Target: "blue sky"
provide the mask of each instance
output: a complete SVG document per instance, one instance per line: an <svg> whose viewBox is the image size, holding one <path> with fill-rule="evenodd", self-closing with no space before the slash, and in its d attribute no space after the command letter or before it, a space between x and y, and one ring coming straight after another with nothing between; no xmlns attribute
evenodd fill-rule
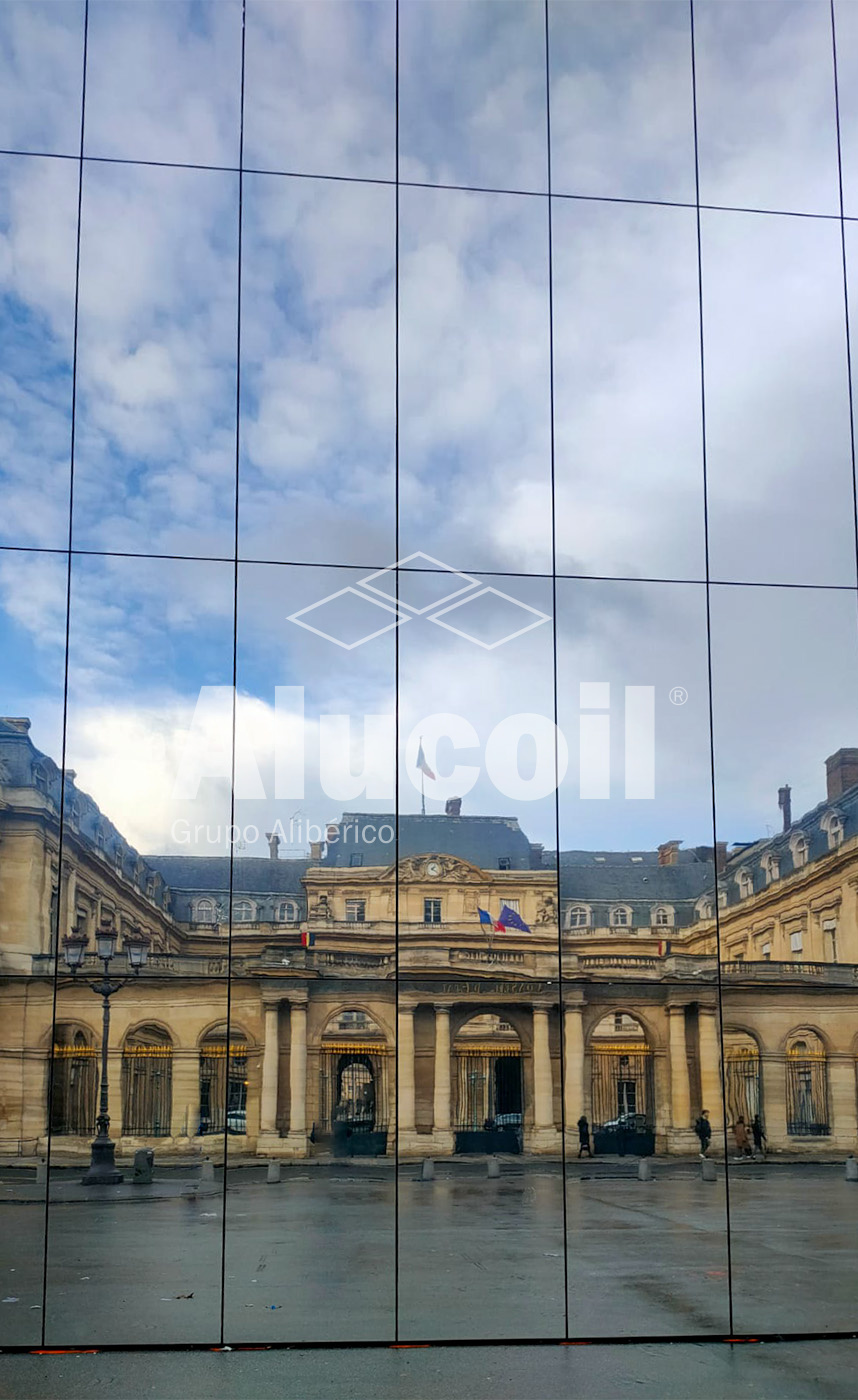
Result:
<svg viewBox="0 0 858 1400"><path fill-rule="evenodd" d="M560 708L573 756L562 808L575 845L604 846L709 839L703 464L695 210L626 200L689 201L694 191L687 7L674 3L551 5L552 166L554 203L555 516L558 568L590 579L559 585L556 599ZM393 634L346 653L295 627L288 614L395 559L395 193L393 5L386 3L248 3L245 116L239 521L241 558L312 566L242 565L239 589L239 684L264 765L271 763L274 685L305 684L310 712L384 713L393 703ZM73 543L77 549L230 557L234 532L239 96L239 4L91 4L85 153L214 169L88 161L83 182ZM421 549L459 569L508 571L495 586L552 614L556 603L540 573L551 568L551 447L547 201L544 50L540 2L402 6L400 203L399 444L400 555ZM783 212L702 212L710 564L716 578L853 587L856 577L840 228L836 220L797 217L839 212L828 6L821 2L734 6L702 0L697 9L701 199ZM67 547L77 169L79 126L82 5L8 4L0 19L0 145L34 155L0 155L0 543L44 550ZM73 567L68 750L81 782L140 846L167 842L170 775L200 687L232 679L233 578L230 563L77 558ZM727 837L756 835L774 813L776 786L793 781L799 808L819 800L824 756L853 739L854 599L841 592L713 591L719 773ZM422 618L400 631L402 732L435 710L465 714L484 741L503 715L523 709L554 714L550 626L485 652ZM59 756L65 590L61 559L0 552L5 710L33 714L35 741ZM612 682L615 786L622 793L622 687L654 684L659 779L655 804L576 801L577 683ZM846 210L858 211L858 23L854 6L837 4ZM466 800L466 811L510 809L484 776ZM521 824L553 845L553 806L539 803ZM307 792L315 821L338 815L324 796ZM854 288L858 232L848 227L847 274ZM681 716L664 697L674 684L691 696ZM215 785L194 806L224 808ZM417 188L438 181L482 190ZM271 807L247 813L263 827Z"/></svg>

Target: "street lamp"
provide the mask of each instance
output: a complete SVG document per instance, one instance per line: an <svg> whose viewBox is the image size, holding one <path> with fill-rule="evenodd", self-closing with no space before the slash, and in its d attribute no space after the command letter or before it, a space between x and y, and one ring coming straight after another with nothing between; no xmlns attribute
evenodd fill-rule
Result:
<svg viewBox="0 0 858 1400"><path fill-rule="evenodd" d="M96 1136L91 1145L91 1163L81 1182L86 1185L118 1184L124 1179L115 1166L115 1145L109 1136L108 1089L108 1055L110 1016L110 997L126 985L130 978L110 979L108 966L116 953L117 934L112 915L104 914L96 934L96 952L103 965L103 974L88 984L94 992L102 997L103 1007L100 1101ZM86 933L77 928L63 939L63 952L66 964L74 977L83 965L88 942ZM135 977L146 963L149 950L149 940L136 928L123 939L130 971Z"/></svg>

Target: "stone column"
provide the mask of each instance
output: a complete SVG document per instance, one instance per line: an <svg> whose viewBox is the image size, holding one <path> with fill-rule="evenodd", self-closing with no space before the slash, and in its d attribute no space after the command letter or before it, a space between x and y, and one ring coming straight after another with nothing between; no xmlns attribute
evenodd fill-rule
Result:
<svg viewBox="0 0 858 1400"><path fill-rule="evenodd" d="M451 1107L451 1079L449 1079L449 1047L452 1043L449 1039L449 1007L435 1007L435 1094L432 1109L432 1125L436 1133L448 1134L451 1129L449 1114Z"/></svg>
<svg viewBox="0 0 858 1400"><path fill-rule="evenodd" d="M414 1038L414 1007L400 1007L398 1013L398 1061L399 1065L397 1119L400 1143L403 1135L414 1134L416 1130L415 1107Z"/></svg>
<svg viewBox="0 0 858 1400"><path fill-rule="evenodd" d="M289 1136L296 1146L301 1146L306 1152L306 1085L307 1063L307 1002L290 999L290 1117Z"/></svg>
<svg viewBox="0 0 858 1400"><path fill-rule="evenodd" d="M723 1133L723 1122L719 1040L716 1008L698 1006L698 1016L702 1107L708 1110L713 1136L713 1149L723 1148L723 1135L718 1142L715 1135Z"/></svg>
<svg viewBox="0 0 858 1400"><path fill-rule="evenodd" d="M782 1053L764 1051L761 1056L761 1117L767 1137L767 1148L780 1149L788 1146L786 1106L786 1061Z"/></svg>
<svg viewBox="0 0 858 1400"><path fill-rule="evenodd" d="M172 1075L171 1089L172 1097L171 1122L171 1135L175 1138L193 1138L199 1131L200 1079L200 1054L197 1048L174 1048L171 1067Z"/></svg>
<svg viewBox="0 0 858 1400"><path fill-rule="evenodd" d="M277 1101L278 1095L279 1047L279 1002L265 1003L264 1028L264 1043L260 1108L260 1131L263 1135L276 1133Z"/></svg>
<svg viewBox="0 0 858 1400"><path fill-rule="evenodd" d="M585 1107L584 1078L584 1046L582 1006L567 1006L564 1015L564 1055L565 1069L564 1102L565 1128L568 1133L575 1133L577 1122Z"/></svg>
<svg viewBox="0 0 858 1400"><path fill-rule="evenodd" d="M690 1088L686 1036L685 1006L670 1005L667 1009L669 1021L670 1085L671 1101L671 1124L674 1129L689 1129L691 1116Z"/></svg>
<svg viewBox="0 0 858 1400"><path fill-rule="evenodd" d="M855 1142L858 1135L858 1121L856 1117L856 1096L855 1063L850 1054L832 1053L828 1060L830 1103L830 1120L829 1124L834 1146L851 1151L855 1151Z"/></svg>
<svg viewBox="0 0 858 1400"><path fill-rule="evenodd" d="M548 1009L534 1005L533 1012L533 1068L534 1090L534 1138L547 1135L553 1136L554 1126L553 1101L553 1082L549 1042Z"/></svg>

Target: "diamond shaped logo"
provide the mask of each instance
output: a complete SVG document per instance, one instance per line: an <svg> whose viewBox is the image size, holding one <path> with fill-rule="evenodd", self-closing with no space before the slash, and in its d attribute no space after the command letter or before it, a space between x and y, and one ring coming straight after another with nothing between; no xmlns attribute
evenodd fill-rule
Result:
<svg viewBox="0 0 858 1400"><path fill-rule="evenodd" d="M549 615L514 598L493 587L486 587L440 610L431 616L428 620L487 650L492 650L550 621ZM454 620L441 620L451 615Z"/></svg>
<svg viewBox="0 0 858 1400"><path fill-rule="evenodd" d="M359 592L350 585L288 616L289 621L346 650L351 650L384 634L411 620L408 614L403 613L393 606Z"/></svg>
<svg viewBox="0 0 858 1400"><path fill-rule="evenodd" d="M477 580L420 551L416 551L393 565L364 577L359 582L363 587L418 616L476 587Z"/></svg>

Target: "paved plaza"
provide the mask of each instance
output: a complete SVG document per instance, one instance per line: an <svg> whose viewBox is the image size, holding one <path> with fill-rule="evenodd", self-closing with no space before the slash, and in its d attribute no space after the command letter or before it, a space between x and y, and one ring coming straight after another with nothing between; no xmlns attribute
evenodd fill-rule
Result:
<svg viewBox="0 0 858 1400"><path fill-rule="evenodd" d="M224 1337L227 1342L390 1342L395 1335L397 1246L399 1341L549 1339L564 1334L563 1189L559 1165L505 1161L500 1180L487 1180L483 1164L437 1164L435 1181L421 1182L419 1163L403 1165L398 1180L386 1165L284 1170L282 1182L268 1186L257 1169L231 1170L225 1208L221 1181L185 1197L180 1178L134 1190L128 1186L86 1194L67 1173L57 1174L50 1207L45 1342L51 1346L216 1343L220 1337L223 1239ZM702 1181L698 1163L655 1163L652 1182L637 1181L635 1163L614 1162L570 1166L566 1192L569 1335L573 1338L723 1336L730 1333L724 1168L714 1184ZM858 1184L845 1181L843 1165L769 1165L734 1168L729 1181L732 1232L733 1332L741 1335L846 1331L857 1327L855 1242L858 1237ZM3 1181L0 1324L3 1345L36 1346L41 1342L44 1199L6 1175Z"/></svg>

